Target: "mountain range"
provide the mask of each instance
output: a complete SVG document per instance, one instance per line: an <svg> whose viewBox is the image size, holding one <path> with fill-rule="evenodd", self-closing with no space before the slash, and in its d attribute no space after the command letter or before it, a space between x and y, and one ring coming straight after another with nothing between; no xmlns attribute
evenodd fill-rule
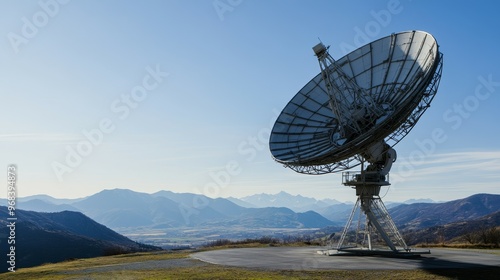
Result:
<svg viewBox="0 0 500 280"><path fill-rule="evenodd" d="M326 211L325 208L341 204L353 206L353 202L348 201L343 202L333 199L323 199L319 200L314 198L306 197L299 195L293 195L282 191L276 194L265 194L267 193L256 194L240 198L229 197L227 199L238 205L249 208L250 207L254 208L269 207L286 207L297 212L313 210L319 213ZM428 199L411 199L401 202L386 202L386 207L391 208L402 204L425 203L435 203L435 201Z"/></svg>
<svg viewBox="0 0 500 280"><path fill-rule="evenodd" d="M231 197L227 199L239 205L245 207L259 208L268 207L286 207L297 212L314 211L318 211L331 205L340 204L342 203L334 199L328 199L318 200L314 198L306 197L299 195L292 195L283 191L276 194L270 194L262 193L244 197L239 199Z"/></svg>
<svg viewBox="0 0 500 280"><path fill-rule="evenodd" d="M268 194L264 193L238 198L229 197L227 199L243 207L252 207L256 208L269 207L287 207L296 212L313 211L318 213L336 224L344 224L348 218L352 210L354 203L348 201L343 202L333 199L325 199L319 200L314 198L306 197L299 195L292 195L283 191L276 194ZM385 204L388 209L401 205L419 203L436 203L430 199L411 199L401 202L386 202Z"/></svg>
<svg viewBox="0 0 500 280"><path fill-rule="evenodd" d="M144 227L167 228L180 227L241 225L255 228L272 226L273 227L316 228L333 225L343 225L352 209L353 203L344 203L331 199L319 200L299 195L292 195L285 192L274 194L258 194L241 198L210 198L202 195L189 193L176 193L165 190L150 194L123 189L102 190L103 191L84 198L74 199L58 199L45 195L38 195L19 199L18 204L22 209L43 212L78 211L111 228L136 227ZM458 221L477 218L500 210L500 195L488 194L477 194L467 198L446 202L436 203L429 200L413 200L401 203L387 203L390 213L396 224L403 229L416 229ZM6 200L0 200L0 204L6 205Z"/></svg>
<svg viewBox="0 0 500 280"><path fill-rule="evenodd" d="M189 193L176 193L169 191L161 191L151 194L136 192L125 189L105 190L85 198L73 201L63 200L58 204L58 199L36 196L32 200L27 197L17 202L22 209L44 212L55 212L67 210L74 211L79 211L98 222L114 229L137 227L169 228L211 226L231 226L235 225L256 228L268 227L279 228L318 228L335 225L332 221L311 210L298 213L288 208L278 206L259 208L248 208L238 205L227 199L221 198L211 198L201 195Z"/></svg>
<svg viewBox="0 0 500 280"><path fill-rule="evenodd" d="M19 199L18 205L23 209L43 212L78 211L106 226L128 236L138 236L138 232L150 237L152 232L163 235L165 239L190 236L189 239L210 236L222 236L238 238L244 236L244 232L253 231L254 235L266 232L276 232L276 229L283 229L281 233L286 234L285 228L298 230L331 227L341 229L352 210L353 204L326 200L321 201L301 196L294 196L283 192L273 195L265 194L255 195L239 199L211 198L202 195L189 193L176 193L169 191L161 191L151 194L137 192L125 189L104 190L84 198L72 200L60 200L46 196L36 196ZM478 194L465 198L447 202L433 203L425 203L419 202L410 204L388 203L389 212L399 229L404 232L413 232L431 227L442 226L452 223L477 220L500 211L500 195L490 194ZM198 235L187 235L188 231ZM5 205L5 200L0 200Z"/></svg>

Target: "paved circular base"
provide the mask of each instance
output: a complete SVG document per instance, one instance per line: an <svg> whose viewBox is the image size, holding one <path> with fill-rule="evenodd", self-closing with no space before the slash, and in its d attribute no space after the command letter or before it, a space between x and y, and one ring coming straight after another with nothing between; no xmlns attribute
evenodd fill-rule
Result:
<svg viewBox="0 0 500 280"><path fill-rule="evenodd" d="M247 248L229 249L209 251L194 253L191 256L202 261L215 264L241 267L254 268L288 270L348 270L361 269L368 270L381 269L385 270L400 269L404 270L419 269L464 268L485 268L500 267L500 257L497 255L479 252L472 250L431 249L431 254L415 258L393 258L374 256L335 255L329 256L317 253L325 248L319 247L267 247L265 248Z"/></svg>

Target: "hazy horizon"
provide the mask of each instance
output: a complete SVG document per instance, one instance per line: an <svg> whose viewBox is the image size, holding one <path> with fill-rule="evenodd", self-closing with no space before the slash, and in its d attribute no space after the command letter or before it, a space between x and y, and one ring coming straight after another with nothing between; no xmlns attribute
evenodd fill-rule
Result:
<svg viewBox="0 0 500 280"><path fill-rule="evenodd" d="M233 196L219 197L209 197L212 198L219 198L228 199L233 198L241 200L241 199L251 197L251 196L266 195L274 196L283 193L294 197L301 196L304 198L310 198L314 199L318 201L333 200L337 201L341 203L349 203L353 204L357 197L353 196L351 200L339 200L332 198L321 198L310 196L306 196L298 194L292 194L288 192L282 190L277 192L271 193L257 193L249 195L237 197ZM84 199L104 191L123 190L127 190L132 191L137 193L150 194L150 195L161 191L170 191L174 193L188 193L190 192L177 192L166 189L161 190L154 192L144 192L130 189L116 188L111 189L103 189L95 193L88 195L80 197L58 197L47 194L41 193L20 197L17 199L24 199L39 196L48 196L55 199L60 200L77 200ZM434 200L430 198L424 197L420 197L412 198L404 200L385 200L383 196L385 192L383 188L381 192L382 198L387 203L395 202L400 203L410 201L415 201L430 200L434 203L439 203L446 202L459 199L463 199L469 196L457 198L458 199L442 200ZM191 194L202 195L204 194L198 193L190 193ZM476 193L479 194L484 194L482 193Z"/></svg>

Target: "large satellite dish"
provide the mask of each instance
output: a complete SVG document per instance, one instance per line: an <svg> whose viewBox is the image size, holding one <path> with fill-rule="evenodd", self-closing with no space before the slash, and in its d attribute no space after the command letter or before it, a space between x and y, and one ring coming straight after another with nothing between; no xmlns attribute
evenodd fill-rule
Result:
<svg viewBox="0 0 500 280"><path fill-rule="evenodd" d="M411 31L393 34L375 41L359 48L337 60L333 59L322 42L312 48L318 59L321 72L303 87L289 102L278 117L272 131L270 138L270 149L273 157L276 161L297 172L308 174L324 174L345 171L361 164L361 172L357 174L343 172L343 183L356 189L358 200L339 242L338 250L346 249L344 243L357 206L364 212L366 223L365 233L380 236L393 252L409 251L378 195L381 186L389 185L388 174L392 164L396 159L396 152L392 147L406 136L429 106L437 91L442 71L442 55L438 49L438 45L434 37L428 33L420 31ZM371 241L368 250L373 253Z"/></svg>

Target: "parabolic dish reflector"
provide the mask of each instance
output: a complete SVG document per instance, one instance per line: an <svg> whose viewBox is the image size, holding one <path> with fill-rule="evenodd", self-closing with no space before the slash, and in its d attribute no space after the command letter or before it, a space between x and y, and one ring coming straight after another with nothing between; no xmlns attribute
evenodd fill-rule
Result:
<svg viewBox="0 0 500 280"><path fill-rule="evenodd" d="M341 137L341 118L334 113L322 73L318 74L299 91L286 106L278 117L272 131L270 139L270 150L275 160L300 173L317 174L336 172L352 168L360 163L358 155L375 142L384 141L392 147L399 142L412 128L429 105L437 90L441 74L442 56L438 49L438 45L434 37L428 33L420 31L411 31L393 34L363 46L335 61L335 65L339 71L332 67L328 69L332 78L337 79L342 76L339 72L363 89L381 113L359 132L349 134L349 137Z"/></svg>

